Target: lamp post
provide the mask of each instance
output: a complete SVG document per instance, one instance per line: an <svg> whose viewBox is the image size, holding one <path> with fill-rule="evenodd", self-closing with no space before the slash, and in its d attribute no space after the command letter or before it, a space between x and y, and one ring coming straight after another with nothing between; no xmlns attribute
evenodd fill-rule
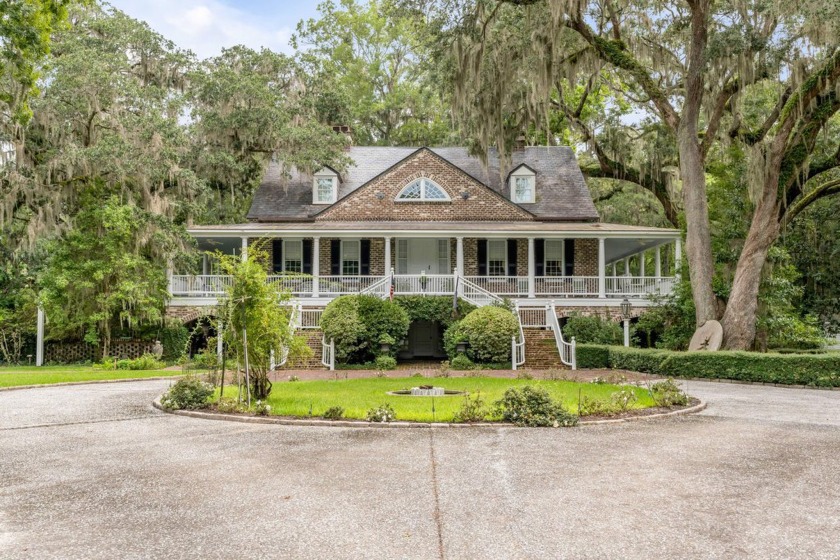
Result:
<svg viewBox="0 0 840 560"><path fill-rule="evenodd" d="M629 327L630 316L632 304L630 303L629 299L625 298L620 304L620 308L623 320L624 334L624 346L628 348L630 344Z"/></svg>

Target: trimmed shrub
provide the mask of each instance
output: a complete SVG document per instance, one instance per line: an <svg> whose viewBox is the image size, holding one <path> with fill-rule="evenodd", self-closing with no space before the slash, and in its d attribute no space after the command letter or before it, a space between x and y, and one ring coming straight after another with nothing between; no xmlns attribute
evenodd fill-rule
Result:
<svg viewBox="0 0 840 560"><path fill-rule="evenodd" d="M444 349L450 359L454 358L459 354L457 351L457 344L460 342L466 342L467 340L465 333L460 326L462 321L453 321L445 331L443 337L443 341Z"/></svg>
<svg viewBox="0 0 840 560"><path fill-rule="evenodd" d="M389 351L394 356L399 350L399 345L406 337L409 325L409 317L405 310L393 302L368 295L349 295L337 298L328 304L323 312L320 324L326 339L335 339L336 359L341 363L364 363L373 360L379 352L379 340L387 335L397 343Z"/></svg>
<svg viewBox="0 0 840 560"><path fill-rule="evenodd" d="M194 376L186 376L175 383L161 399L161 403L165 408L172 409L196 409L205 408L209 405L207 401L214 392L213 386L205 382Z"/></svg>
<svg viewBox="0 0 840 560"><path fill-rule="evenodd" d="M663 407L683 406L689 403L688 396L682 391L672 379L668 379L665 381L654 383L651 387L650 392L652 397L658 406Z"/></svg>
<svg viewBox="0 0 840 560"><path fill-rule="evenodd" d="M601 344L620 344L623 340L623 333L622 326L618 323L609 320L598 315L588 316L574 314L568 318L566 323L562 329L564 337L569 341L574 336L577 343Z"/></svg>
<svg viewBox="0 0 840 560"><path fill-rule="evenodd" d="M497 411L504 421L520 426L539 427L548 427L573 426L577 424L578 417L570 413L558 402L554 401L546 390L527 385L520 388L510 388L506 390L503 397L495 403Z"/></svg>
<svg viewBox="0 0 840 560"><path fill-rule="evenodd" d="M374 363L377 370L392 370L396 369L397 365L396 359L391 356L387 355L381 355L376 358Z"/></svg>
<svg viewBox="0 0 840 560"><path fill-rule="evenodd" d="M576 344L576 353L577 367L585 369L605 369L610 367L609 356L609 349L607 346L580 344Z"/></svg>
<svg viewBox="0 0 840 560"><path fill-rule="evenodd" d="M450 361L450 368L454 370L464 371L465 370L471 370L475 368L475 364L464 354L459 354Z"/></svg>
<svg viewBox="0 0 840 560"><path fill-rule="evenodd" d="M606 346L580 345L578 349L578 366L584 368L603 367L603 358L606 353L606 368L624 369L673 377L728 379L741 381L818 386L840 386L840 353L815 354L787 354L721 351L717 352L686 352Z"/></svg>
<svg viewBox="0 0 840 560"><path fill-rule="evenodd" d="M499 307L487 306L471 311L458 325L459 332L469 344L467 351L468 357L475 362L484 363L497 363L509 361L511 356L511 338L519 333L519 324L514 314L506 309Z"/></svg>
<svg viewBox="0 0 840 560"><path fill-rule="evenodd" d="M459 410L453 415L453 421L457 423L468 423L481 422L485 421L489 413L481 394L477 393L473 398L469 394L465 394Z"/></svg>

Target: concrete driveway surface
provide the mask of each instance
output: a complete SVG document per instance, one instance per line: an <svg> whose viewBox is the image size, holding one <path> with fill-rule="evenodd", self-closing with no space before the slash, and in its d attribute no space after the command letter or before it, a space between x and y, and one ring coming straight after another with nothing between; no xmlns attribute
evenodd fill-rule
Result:
<svg viewBox="0 0 840 560"><path fill-rule="evenodd" d="M690 382L687 390L710 404L702 415L575 429L353 429L241 424L170 416L154 410L149 403L169 385L167 380L0 391L0 559L53 558L377 558L501 558L840 558L840 392Z"/></svg>

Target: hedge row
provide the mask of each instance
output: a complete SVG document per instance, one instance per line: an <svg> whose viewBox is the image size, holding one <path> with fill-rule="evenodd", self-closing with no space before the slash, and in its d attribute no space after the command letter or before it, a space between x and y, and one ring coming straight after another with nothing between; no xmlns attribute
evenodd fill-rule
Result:
<svg viewBox="0 0 840 560"><path fill-rule="evenodd" d="M622 369L673 377L703 378L814 386L840 387L840 353L816 354L782 354L743 352L680 352L663 350L628 348L623 347L579 344L577 348L577 365L581 368L600 368Z"/></svg>

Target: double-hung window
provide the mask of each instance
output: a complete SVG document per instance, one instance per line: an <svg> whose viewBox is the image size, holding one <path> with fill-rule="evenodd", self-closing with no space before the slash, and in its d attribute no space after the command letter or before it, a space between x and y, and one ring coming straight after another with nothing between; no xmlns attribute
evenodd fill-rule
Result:
<svg viewBox="0 0 840 560"><path fill-rule="evenodd" d="M561 239L546 239L544 243L544 256L545 276L564 276L563 260L564 261L563 255L564 241Z"/></svg>
<svg viewBox="0 0 840 560"><path fill-rule="evenodd" d="M487 242L487 270L489 276L505 276L507 273L507 244L505 239L494 239Z"/></svg>
<svg viewBox="0 0 840 560"><path fill-rule="evenodd" d="M303 259L302 240L284 240L283 255L283 269L285 272L300 273L303 271Z"/></svg>
<svg viewBox="0 0 840 560"><path fill-rule="evenodd" d="M341 272L343 276L356 276L360 274L360 240L343 240L341 243Z"/></svg>

